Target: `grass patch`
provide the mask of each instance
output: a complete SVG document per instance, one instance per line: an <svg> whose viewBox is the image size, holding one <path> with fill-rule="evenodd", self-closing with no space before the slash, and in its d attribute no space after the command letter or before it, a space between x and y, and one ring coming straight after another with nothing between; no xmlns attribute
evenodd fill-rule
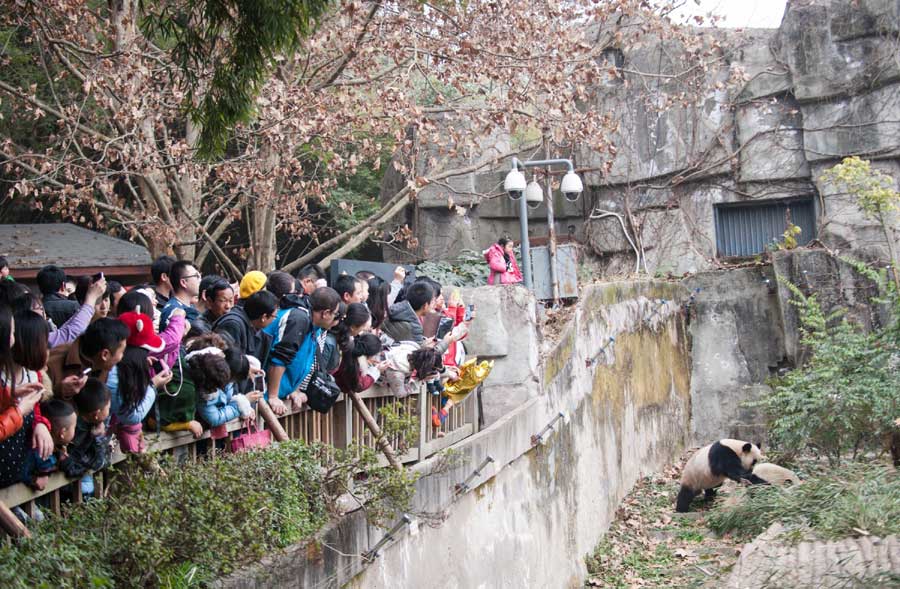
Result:
<svg viewBox="0 0 900 589"><path fill-rule="evenodd" d="M620 505L615 521L591 554L585 558L588 571L587 587L627 588L636 586L657 587L702 587L719 579L722 571L727 571L735 559L735 547L730 539L715 538L707 532L701 519L680 517L674 513L674 495L677 491L679 467L669 469L665 476L652 476L642 479Z"/></svg>
<svg viewBox="0 0 900 589"><path fill-rule="evenodd" d="M683 542L694 542L699 543L704 541L705 537L702 533L692 530L684 530L676 535L676 539Z"/></svg>
<svg viewBox="0 0 900 589"><path fill-rule="evenodd" d="M860 463L846 463L838 469L819 469L798 486L785 489L767 486L748 487L744 499L735 506L718 508L707 513L707 525L718 534L731 533L742 539L748 539L761 533L776 521L795 529L808 529L824 539L835 539L859 536L864 533L882 537L900 532L900 475L884 465ZM798 538L804 534L794 534Z"/></svg>

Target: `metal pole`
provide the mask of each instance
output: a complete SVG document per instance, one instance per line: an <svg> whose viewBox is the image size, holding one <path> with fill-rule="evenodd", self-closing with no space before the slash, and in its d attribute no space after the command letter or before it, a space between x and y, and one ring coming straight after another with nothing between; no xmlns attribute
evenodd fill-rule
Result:
<svg viewBox="0 0 900 589"><path fill-rule="evenodd" d="M519 200L519 211L520 221L522 261L524 267L522 269L524 285L529 289L533 291L532 271L530 253L530 246L528 236L528 210L526 201L523 194ZM559 164L565 164L570 172L574 170L573 163L568 159L557 159L535 160L522 163L517 158L513 157L512 162L513 169L518 169L519 165L524 168L539 166L547 166Z"/></svg>
<svg viewBox="0 0 900 589"><path fill-rule="evenodd" d="M546 168L546 200L548 231L548 249L553 306L556 307L559 302L559 286L556 259L556 238L553 196L551 170L549 164ZM543 139L545 157L549 159L549 140L545 132Z"/></svg>
<svg viewBox="0 0 900 589"><path fill-rule="evenodd" d="M525 287L533 291L532 273L528 232L528 213L526 200L523 194L519 199L520 233L522 260L522 272Z"/></svg>

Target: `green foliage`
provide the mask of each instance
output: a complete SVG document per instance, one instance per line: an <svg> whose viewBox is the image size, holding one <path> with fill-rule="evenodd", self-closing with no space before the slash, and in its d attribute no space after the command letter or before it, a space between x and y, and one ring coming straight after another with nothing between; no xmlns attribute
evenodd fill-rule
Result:
<svg viewBox="0 0 900 589"><path fill-rule="evenodd" d="M380 408L378 411L383 431L392 441L395 451L401 454L417 443L419 434L418 421L418 415L411 414L402 402L395 402Z"/></svg>
<svg viewBox="0 0 900 589"><path fill-rule="evenodd" d="M895 471L879 464L849 463L840 469L826 468L811 476L798 485L786 488L764 485L748 487L742 500L729 507L724 506L707 512L707 523L711 529L720 534L731 532L743 538L749 538L760 534L774 522L780 522L790 529L810 529L826 539L836 539L860 535L860 531L882 537L900 532L900 479ZM798 540L806 535L797 533Z"/></svg>
<svg viewBox="0 0 900 589"><path fill-rule="evenodd" d="M348 492L365 505L368 521L374 525L385 528L394 524L399 514L409 509L415 489L415 483L419 475L407 469L380 468L379 463L380 451L361 445L351 445L346 450L322 444L318 449L318 461L325 468L324 483L327 495L336 497ZM402 454L408 446L416 442L418 417L410 413L401 402L397 402L382 407L379 411L382 434L390 441L398 455Z"/></svg>
<svg viewBox="0 0 900 589"><path fill-rule="evenodd" d="M425 275L446 286L472 287L487 285L488 271L488 266L481 254L464 248L455 259L443 261L425 261L416 266L416 275Z"/></svg>
<svg viewBox="0 0 900 589"><path fill-rule="evenodd" d="M864 160L856 156L852 156L844 159L841 163L826 171L823 177L826 181L834 183L856 197L861 208L869 217L881 220L887 212L900 210L900 193L893 188L894 183L892 178L878 170L872 170L869 160Z"/></svg>
<svg viewBox="0 0 900 589"><path fill-rule="evenodd" d="M386 161L390 159L387 148L378 168L367 165L360 166L354 175L339 181L338 187L332 190L330 196L322 205L324 209L332 218L337 232L344 232L360 224L376 213L380 208L378 198Z"/></svg>
<svg viewBox="0 0 900 589"><path fill-rule="evenodd" d="M778 250L789 250L796 249L798 245L797 237L802 233L802 229L789 221L787 228L783 234L782 242L776 243Z"/></svg>
<svg viewBox="0 0 900 589"><path fill-rule="evenodd" d="M186 104L196 122L202 126L198 152L201 157L217 156L224 152L229 133L236 123L248 121L253 113L255 99L278 59L294 52L315 27L316 22L332 4L327 0L257 0L250 2L235 0L187 0L183 3L161 4L159 11L148 15L143 24L148 34L160 38L160 43L169 48L172 58L186 82ZM213 70L210 81L202 76L211 66Z"/></svg>
<svg viewBox="0 0 900 589"><path fill-rule="evenodd" d="M850 452L854 457L863 451L879 447L883 438L896 427L893 422L900 411L900 378L896 360L898 352L896 334L893 328L866 331L846 319L840 311L825 315L815 295L807 297L792 284L786 283L794 296L791 302L799 309L801 343L810 355L806 364L772 381L773 391L754 405L763 407L769 417L771 441L776 448L789 455L796 454L807 448L823 454L833 463L838 463Z"/></svg>
<svg viewBox="0 0 900 589"><path fill-rule="evenodd" d="M384 517L390 508L405 509L411 499L413 475L378 467L373 451L343 453L327 446L309 446L293 440L262 450L179 466L164 461L165 476L133 468L119 473L120 484L125 487L108 499L75 506L62 518L50 517L36 528L33 539L0 547L0 587L195 587L208 585L212 579L276 550L312 536L321 527L336 496L328 493L334 482L330 477L335 470L352 474L368 467L369 477L353 490L372 502L375 513Z"/></svg>
<svg viewBox="0 0 900 589"><path fill-rule="evenodd" d="M0 27L0 80L29 92L36 98L50 104L74 100L80 90L80 83L77 79L60 75L52 60L41 61L45 56L34 43L30 32L23 28ZM55 118L31 105L25 107L7 98L5 92L0 98L0 134L13 140L16 144L31 149L43 149L47 137L59 131ZM89 99L79 106L88 113L94 106L93 100ZM48 70L53 77L49 79Z"/></svg>

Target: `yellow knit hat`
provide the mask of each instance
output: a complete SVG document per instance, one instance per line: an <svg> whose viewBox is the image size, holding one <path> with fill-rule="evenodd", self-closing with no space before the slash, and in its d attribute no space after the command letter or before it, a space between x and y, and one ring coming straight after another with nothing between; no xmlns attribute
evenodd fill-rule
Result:
<svg viewBox="0 0 900 589"><path fill-rule="evenodd" d="M265 274L259 271L250 271L244 275L240 282L239 294L241 299L245 299L264 288L268 279Z"/></svg>

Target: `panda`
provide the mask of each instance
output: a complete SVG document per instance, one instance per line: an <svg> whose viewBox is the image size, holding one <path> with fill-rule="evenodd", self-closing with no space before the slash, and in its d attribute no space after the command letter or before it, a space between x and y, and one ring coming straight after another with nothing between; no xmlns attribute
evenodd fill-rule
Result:
<svg viewBox="0 0 900 589"><path fill-rule="evenodd" d="M773 485L780 486L795 485L800 483L800 479L793 471L772 463L760 463L753 467L753 474L766 483Z"/></svg>
<svg viewBox="0 0 900 589"><path fill-rule="evenodd" d="M700 491L704 491L707 499L713 499L716 490L727 478L739 482L743 479L760 485L766 481L753 474L752 470L756 464L764 458L759 446L748 442L732 439L722 439L700 449L689 459L683 471L680 491L677 498L676 512L687 512L693 499Z"/></svg>

